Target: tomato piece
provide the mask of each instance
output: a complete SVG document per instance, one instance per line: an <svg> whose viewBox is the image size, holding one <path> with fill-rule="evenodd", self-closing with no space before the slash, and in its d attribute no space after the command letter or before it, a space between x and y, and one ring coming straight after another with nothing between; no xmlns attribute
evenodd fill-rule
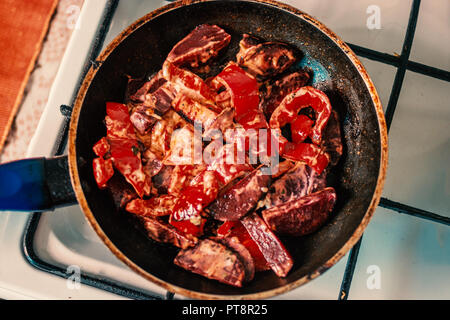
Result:
<svg viewBox="0 0 450 320"><path fill-rule="evenodd" d="M292 141L295 143L300 143L304 141L309 135L312 129L313 124L314 126L314 121L307 116L305 115L299 115L291 124L291 131Z"/></svg>
<svg viewBox="0 0 450 320"><path fill-rule="evenodd" d="M99 157L104 157L105 154L109 152L110 147L106 137L102 137L93 147L93 150L95 154Z"/></svg>
<svg viewBox="0 0 450 320"><path fill-rule="evenodd" d="M272 115L269 123L271 128L281 128L289 123L293 123L298 117L298 112L302 109L310 106L314 110L316 117L315 124L308 135L315 144L319 145L321 141L323 131L331 114L331 104L326 94L319 90L309 86L302 87L286 96L275 110Z"/></svg>
<svg viewBox="0 0 450 320"><path fill-rule="evenodd" d="M113 176L114 172L114 171L111 159L108 159L104 160L103 158L99 157L100 158L95 158L93 161L93 169L94 177L96 181L99 188L105 188L106 186L107 181Z"/></svg>
<svg viewBox="0 0 450 320"><path fill-rule="evenodd" d="M144 173L139 148L136 140L128 139L109 139L111 158L115 167L133 187L138 195L142 198L145 195L151 194L150 193L151 186L149 177Z"/></svg>
<svg viewBox="0 0 450 320"><path fill-rule="evenodd" d="M282 154L283 157L289 160L298 161L302 161L304 162L313 169L319 174L328 166L329 160L329 156L319 147L313 144L307 143L292 143L288 142L285 147Z"/></svg>

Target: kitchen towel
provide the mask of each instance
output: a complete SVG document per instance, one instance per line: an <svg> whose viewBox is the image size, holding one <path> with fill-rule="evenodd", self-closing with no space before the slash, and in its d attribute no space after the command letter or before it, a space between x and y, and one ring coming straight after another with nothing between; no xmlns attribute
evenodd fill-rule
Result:
<svg viewBox="0 0 450 320"><path fill-rule="evenodd" d="M2 49L0 53L0 150L1 152L15 115L20 105L29 76L34 67L35 62L38 56L50 22L58 2L58 0L0 0L0 41Z"/></svg>

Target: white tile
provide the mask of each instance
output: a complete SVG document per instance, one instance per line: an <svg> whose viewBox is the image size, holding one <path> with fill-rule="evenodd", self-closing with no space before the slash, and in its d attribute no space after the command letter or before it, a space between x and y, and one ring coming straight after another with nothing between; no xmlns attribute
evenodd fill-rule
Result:
<svg viewBox="0 0 450 320"><path fill-rule="evenodd" d="M450 111L449 107L450 95L450 83L415 73L407 72L404 81L398 104L393 120L389 136L389 163L386 183L384 191L384 197L446 216L450 216Z"/></svg>
<svg viewBox="0 0 450 320"><path fill-rule="evenodd" d="M411 53L410 60L418 62L438 68L446 70L450 70L450 57L449 53L450 49L450 2L447 0L426 0L421 2L417 25Z"/></svg>
<svg viewBox="0 0 450 320"><path fill-rule="evenodd" d="M349 299L450 299L450 239L450 229L446 226L414 217L393 212L379 207L364 234L349 294ZM378 289L374 280L378 275L380 287ZM371 270L371 268L379 268L375 272Z"/></svg>
<svg viewBox="0 0 450 320"><path fill-rule="evenodd" d="M402 46L408 21L411 5L411 0L395 0L391 1L371 0L365 0L357 1L351 0L329 1L305 0L290 0L283 1L315 17L332 30L345 41L358 45L363 46L390 54L401 53ZM369 29L367 25L368 18L370 20L373 13L367 13L368 7L373 5L378 6L380 15L380 29Z"/></svg>

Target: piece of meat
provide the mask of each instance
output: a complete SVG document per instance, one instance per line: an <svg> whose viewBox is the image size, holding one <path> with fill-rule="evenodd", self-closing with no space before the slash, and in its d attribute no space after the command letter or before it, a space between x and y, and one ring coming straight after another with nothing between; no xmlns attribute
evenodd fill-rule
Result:
<svg viewBox="0 0 450 320"><path fill-rule="evenodd" d="M117 209L125 208L126 204L130 201L134 199L139 198L132 186L127 182L123 176L119 174L115 174L107 183L107 188L113 199L114 204Z"/></svg>
<svg viewBox="0 0 450 320"><path fill-rule="evenodd" d="M224 238L214 238L213 240L225 245L236 254L242 263L244 267L245 271L245 277L244 281L246 282L250 281L254 278L255 272L255 266L254 261L250 253L244 245L240 243L239 239L236 237L226 237Z"/></svg>
<svg viewBox="0 0 450 320"><path fill-rule="evenodd" d="M192 125L188 125L174 131L171 137L170 145L170 149L163 161L163 165L193 165L196 159L199 159L198 162L201 162L201 139L197 140L198 146L197 150L194 150L194 133L192 129ZM197 157L196 157L195 151L197 151Z"/></svg>
<svg viewBox="0 0 450 320"><path fill-rule="evenodd" d="M335 191L332 187L328 187L317 192L311 194L265 210L261 213L264 219L271 229L278 233L293 236L302 236L314 232L325 222L333 208L336 200L336 195Z"/></svg>
<svg viewBox="0 0 450 320"><path fill-rule="evenodd" d="M264 41L254 36L252 36L248 34L243 34L243 36L240 42L239 43L239 51L236 56L238 64L240 60L243 60L250 50L254 49L255 47L263 42Z"/></svg>
<svg viewBox="0 0 450 320"><path fill-rule="evenodd" d="M221 49L225 48L230 42L231 36L221 28L216 25L203 24L198 26L174 46L168 55L167 60L178 66L189 65L192 67L197 67L201 64L205 63L212 58L217 56Z"/></svg>
<svg viewBox="0 0 450 320"><path fill-rule="evenodd" d="M242 284L245 278L245 269L238 256L224 245L209 239L205 239L198 242L198 243L195 247L181 250L175 258L173 263L187 270L211 279L219 281L223 283L238 287L242 287Z"/></svg>
<svg viewBox="0 0 450 320"><path fill-rule="evenodd" d="M222 111L209 125L204 131L203 136L208 139L213 139L217 138L221 136L229 129L233 129L235 126L233 119L234 119L235 112L233 108L227 108Z"/></svg>
<svg viewBox="0 0 450 320"><path fill-rule="evenodd" d="M297 59L294 50L286 44L278 42L264 42L244 33L243 38L240 42L240 50L237 55L237 63L244 68L250 73L259 78L267 78L281 73L291 66Z"/></svg>
<svg viewBox="0 0 450 320"><path fill-rule="evenodd" d="M188 119L192 123L196 122L201 123L204 130L208 130L208 129L216 119L219 115L217 113L206 106L184 95L178 95L173 104L174 110L178 112L181 116Z"/></svg>
<svg viewBox="0 0 450 320"><path fill-rule="evenodd" d="M247 155L245 153L245 146L232 143L223 144L222 139L217 139L208 144L205 148L203 154L203 160L208 166L208 170L215 171L219 180L223 185L227 185L239 177L252 171L253 167L249 163Z"/></svg>
<svg viewBox="0 0 450 320"><path fill-rule="evenodd" d="M241 223L258 246L261 252L269 265L278 277L286 277L293 265L293 260L290 254L275 234L270 229L262 219L254 212L241 219Z"/></svg>
<svg viewBox="0 0 450 320"><path fill-rule="evenodd" d="M145 96L149 89L150 82L148 79L142 78L135 78L129 77L125 93L125 97L124 99L125 103L134 102L143 102L145 98Z"/></svg>
<svg viewBox="0 0 450 320"><path fill-rule="evenodd" d="M134 199L128 202L126 206L126 211L133 213L140 216L149 217L156 217L167 216L173 211L177 198L173 196L169 195L163 195L161 196L152 198L147 200L139 199Z"/></svg>
<svg viewBox="0 0 450 320"><path fill-rule="evenodd" d="M132 123L134 127L138 132L139 133L143 135L148 133L156 122L158 121L158 119L152 116L152 114L149 109L149 108L143 105L137 105L130 116L130 120Z"/></svg>
<svg viewBox="0 0 450 320"><path fill-rule="evenodd" d="M204 82L202 78L192 72L188 70L184 69L178 67L166 60L163 65L162 69L164 78L170 82L178 93L181 93L203 104L214 105L214 95L212 89Z"/></svg>
<svg viewBox="0 0 450 320"><path fill-rule="evenodd" d="M154 240L158 242L171 244L182 249L187 249L187 248L195 246L198 241L197 238L190 235L186 235L180 232L175 228L169 224L160 220L151 218L144 217L142 218L143 224L146 230L149 237Z"/></svg>
<svg viewBox="0 0 450 320"><path fill-rule="evenodd" d="M176 165L171 173L167 193L177 196L179 195L183 188L190 185L192 180L202 172L206 170L206 166L204 164L200 164L196 165Z"/></svg>
<svg viewBox="0 0 450 320"><path fill-rule="evenodd" d="M155 154L149 149L147 149L143 154L143 158L144 166L143 170L149 177L153 177L159 173L163 166L163 165L162 161L158 158L156 154Z"/></svg>
<svg viewBox="0 0 450 320"><path fill-rule="evenodd" d="M280 177L287 172L292 169L295 165L295 163L291 161L287 160L284 161L280 162L276 165L276 166L273 171L272 178L274 179ZM270 188L269 191L270 193Z"/></svg>
<svg viewBox="0 0 450 320"><path fill-rule="evenodd" d="M207 209L213 218L222 221L232 221L239 220L253 209L268 190L271 180L271 176L266 174L263 167L259 167L253 171L226 191L226 192L218 196L216 199Z"/></svg>
<svg viewBox="0 0 450 320"><path fill-rule="evenodd" d="M170 108L173 101L177 94L176 88L169 82L166 82L162 85L152 93L148 93L144 102L144 105L151 109L154 113L160 116L164 115Z"/></svg>
<svg viewBox="0 0 450 320"><path fill-rule="evenodd" d="M141 103L144 102L148 93L153 93L167 81L167 80L162 77L162 71L160 71L153 75L150 80L143 78L135 78L129 77L125 97L125 102Z"/></svg>
<svg viewBox="0 0 450 320"><path fill-rule="evenodd" d="M329 155L330 161L330 165L333 166L337 164L343 152L342 138L338 113L334 110L332 110L331 114L326 127L324 131L324 137L322 142L322 146L324 147L325 152Z"/></svg>
<svg viewBox="0 0 450 320"><path fill-rule="evenodd" d="M166 157L170 149L171 136L176 129L186 126L188 122L182 118L173 110L169 110L162 118L163 119L157 121L153 127L152 126L151 134L146 137L147 140L145 144L158 158L163 159Z"/></svg>
<svg viewBox="0 0 450 320"><path fill-rule="evenodd" d="M326 187L326 175L324 170L320 175L310 167L303 163L297 163L296 166L287 172L271 185L264 201L266 208L270 208L290 201L295 200L322 189Z"/></svg>
<svg viewBox="0 0 450 320"><path fill-rule="evenodd" d="M154 176L152 178L153 187L157 190L158 194L167 194L170 186L171 179L172 173L175 167L174 166L170 166L164 165L158 173Z"/></svg>
<svg viewBox="0 0 450 320"><path fill-rule="evenodd" d="M287 95L291 93L301 87L305 86L308 82L310 78L309 74L304 71L298 71L289 74L283 77L265 85L260 88L261 96L260 107L264 112L265 116L269 119L273 112L278 106L284 98Z"/></svg>
<svg viewBox="0 0 450 320"><path fill-rule="evenodd" d="M137 131L141 134L146 134L159 118L167 112L170 108L173 100L176 96L177 92L172 84L168 82L166 82L158 88L152 93L147 93L143 102L135 107L130 117L130 119Z"/></svg>
<svg viewBox="0 0 450 320"><path fill-rule="evenodd" d="M255 271L266 271L271 269L264 257L255 241L251 237L248 232L242 224L240 220L235 221L228 221L223 223L220 227L216 229L216 233L218 237L236 237L243 246L247 249L250 254L252 258L254 263Z"/></svg>
<svg viewBox="0 0 450 320"><path fill-rule="evenodd" d="M215 97L215 104L221 108L222 109L224 109L232 107L232 99L230 91L228 90L223 86L218 90L217 91Z"/></svg>

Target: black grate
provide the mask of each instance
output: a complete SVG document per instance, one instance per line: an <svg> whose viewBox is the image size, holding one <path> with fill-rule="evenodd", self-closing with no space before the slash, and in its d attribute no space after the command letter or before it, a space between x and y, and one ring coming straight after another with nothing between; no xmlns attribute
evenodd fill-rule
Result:
<svg viewBox="0 0 450 320"><path fill-rule="evenodd" d="M397 56L384 53L349 43L350 48L359 56L396 67L397 71L385 114L388 132L393 120L405 74L407 70L445 81L450 82L450 72L415 62L409 60L420 8L420 0L413 0L409 19L401 54ZM64 268L42 261L34 250L33 240L40 218L40 213L34 213L30 219L24 233L23 247L25 256L34 267L64 278L69 277ZM153 295L115 283L103 278L81 273L81 282L107 291L133 299L174 299L174 293L166 292L165 298ZM100 25L90 51L83 71L80 77L78 86L72 99L72 103L74 102L79 88L86 74L100 52L103 43L119 0L109 0ZM379 206L397 212L425 219L449 226L450 218L381 197ZM347 300L362 240L362 237L350 251L338 298L340 300ZM59 138L55 145L54 154L58 155L63 154L66 146L69 121L72 106L61 106L61 112L67 117Z"/></svg>

